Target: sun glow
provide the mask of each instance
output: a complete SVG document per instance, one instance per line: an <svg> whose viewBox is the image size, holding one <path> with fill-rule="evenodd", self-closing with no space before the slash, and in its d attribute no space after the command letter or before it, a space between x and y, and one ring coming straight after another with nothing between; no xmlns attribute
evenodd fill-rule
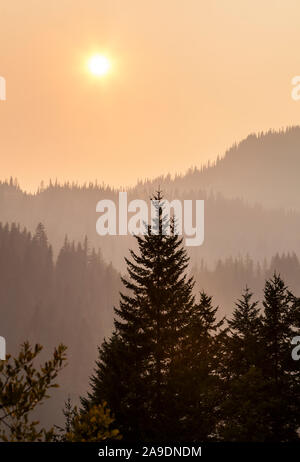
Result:
<svg viewBox="0 0 300 462"><path fill-rule="evenodd" d="M111 66L111 64L109 60L106 56L102 55L94 55L89 59L88 64L89 70L93 75L98 76L102 76L106 75L109 71Z"/></svg>

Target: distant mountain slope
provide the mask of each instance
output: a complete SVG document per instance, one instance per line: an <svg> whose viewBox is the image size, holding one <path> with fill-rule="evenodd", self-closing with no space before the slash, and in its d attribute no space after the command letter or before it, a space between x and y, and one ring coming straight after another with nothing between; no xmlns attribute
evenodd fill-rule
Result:
<svg viewBox="0 0 300 462"><path fill-rule="evenodd" d="M203 257L210 266L220 258L235 257L248 254L255 260L263 261L264 258L271 258L275 253L296 252L300 256L300 213L264 209L263 207L247 205L240 199L227 199L220 195L208 194L203 190L184 192L174 184L162 185L166 198L189 199L193 200L200 199L205 199L205 238L204 245L200 247L188 248L194 264ZM51 186L35 195L26 195L14 186L0 185L0 221L20 223L33 232L40 221L45 225L50 241L53 245L55 255L63 244L66 233L71 240L82 241L86 234L92 247L100 248L103 256L107 262L112 262L115 268L122 271L125 269L124 256L128 256L128 249L134 247L135 243L133 238L129 236L110 236L100 237L96 232L96 222L99 215L96 212L96 203L102 199L112 199L118 205L118 193L108 188L65 186ZM149 197L158 186L153 184L148 188L140 186L129 193L128 200L139 198L149 201Z"/></svg>
<svg viewBox="0 0 300 462"><path fill-rule="evenodd" d="M277 132L271 131L257 135L252 134L239 143L234 145L225 153L224 157L218 159L213 165L209 165L200 169L196 168L189 171L186 175L178 177L172 182L169 178L157 179L152 182L147 182L148 188L152 183L172 184L181 190L195 190L202 189L220 192L226 197L233 198L240 197L252 203L258 203L266 207L293 209L300 210L300 125Z"/></svg>
<svg viewBox="0 0 300 462"><path fill-rule="evenodd" d="M248 254L255 260L270 258L276 253L295 252L300 256L300 127L293 127L286 130L250 136L230 149L215 165L192 171L183 176L177 176L174 180L169 176L141 182L128 191L128 200L140 198L147 200L159 186L167 199L205 199L205 241L202 247L190 249L190 253L195 263L202 257L210 265L220 258L236 257ZM19 223L33 232L39 221L45 225L55 252L62 246L66 234L77 242L83 240L86 234L92 246L100 248L106 261L111 262L119 270L124 271L124 256L128 255L128 249L134 245L133 238L126 236L99 237L96 232L96 203L102 199L112 199L118 205L118 192L111 188L91 184L81 187L74 184L51 184L34 194L25 194L13 181L9 183L0 183L0 222Z"/></svg>

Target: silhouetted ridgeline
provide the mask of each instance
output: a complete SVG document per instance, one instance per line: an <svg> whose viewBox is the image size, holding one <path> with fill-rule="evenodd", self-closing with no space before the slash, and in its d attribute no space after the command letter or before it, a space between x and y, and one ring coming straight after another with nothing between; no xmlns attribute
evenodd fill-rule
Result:
<svg viewBox="0 0 300 462"><path fill-rule="evenodd" d="M300 210L300 188L299 181L300 159L300 126L294 126L277 132L272 130L265 133L251 134L239 143L235 144L225 153L224 157L218 157L217 161L202 167L190 169L185 175L176 177L174 182L170 177L144 182L143 185L151 189L155 183L166 184L167 188L176 188L180 191L196 190L200 188L210 191L220 192L224 196L230 198L242 198L251 203L258 203L266 207Z"/></svg>

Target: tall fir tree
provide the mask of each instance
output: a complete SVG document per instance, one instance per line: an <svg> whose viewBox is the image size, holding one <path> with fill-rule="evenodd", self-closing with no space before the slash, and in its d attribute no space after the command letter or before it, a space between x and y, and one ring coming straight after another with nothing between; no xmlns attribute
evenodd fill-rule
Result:
<svg viewBox="0 0 300 462"><path fill-rule="evenodd" d="M228 334L224 339L223 360L220 369L223 380L223 400L221 404L221 418L218 424L218 434L221 439L232 441L260 441L265 439L265 413L264 404L268 391L260 368L263 360L263 345L261 337L262 323L262 318L257 301L252 301L253 294L247 286L236 304L231 317L227 322L228 326Z"/></svg>
<svg viewBox="0 0 300 462"><path fill-rule="evenodd" d="M214 439L216 425L219 418L219 410L222 397L222 383L218 372L220 359L223 349L223 339L227 331L223 329L224 319L218 320L217 316L218 308L213 306L212 299L202 289L199 302L194 305L189 324L187 334L184 340L180 358L181 364L176 368L173 380L173 386L177 385L181 408L181 414L185 416L181 425L182 439L192 441L202 441Z"/></svg>
<svg viewBox="0 0 300 462"><path fill-rule="evenodd" d="M251 295L249 291L245 292L242 299L237 305L232 318L229 322L231 333L226 342L226 369L225 380L227 384L225 399L222 408L223 420L219 426L220 436L226 440L241 441L289 441L299 439L298 433L300 409L299 405L300 389L299 367L291 356L291 340L298 328L300 300L291 293L279 275L274 274L272 278L266 281L264 292L263 309L261 315L255 303L251 303Z"/></svg>
<svg viewBox="0 0 300 462"><path fill-rule="evenodd" d="M266 282L264 292L264 311L262 331L262 336L264 343L263 358L264 356L263 373L265 378L268 382L270 399L268 409L268 426L269 430L268 439L272 441L285 441L298 439L300 408L300 372L298 363L292 359L291 352L292 348L291 344L291 340L296 334L300 332L300 299L295 296L288 288L282 279L279 274L274 273L273 277Z"/></svg>
<svg viewBox="0 0 300 462"><path fill-rule="evenodd" d="M253 294L247 286L246 287L241 298L237 302L231 318L228 321L229 332L230 334L227 338L227 363L231 361L230 368L233 374L237 376L247 372L251 366L258 366L261 359L261 355L260 334L262 326L262 319L258 305L258 301L252 301Z"/></svg>
<svg viewBox="0 0 300 462"><path fill-rule="evenodd" d="M163 198L160 191L154 197L157 215L154 225L148 227L145 236L136 236L139 252L131 252L131 259L126 259L129 277L122 279L126 290L121 296L120 307L116 309L115 332L112 338L99 349L99 359L95 373L91 380L92 392L82 402L87 407L104 399L115 415L121 432L127 439L164 440L176 437L180 439L180 432L186 416L186 408L177 404L180 399L178 386L174 386L174 377L179 377L183 364L187 362L183 352L190 355L185 344L196 307L193 294L193 279L187 276L188 257L182 243L182 239L175 232L174 220L170 224L164 210ZM169 225L171 233L167 232Z"/></svg>

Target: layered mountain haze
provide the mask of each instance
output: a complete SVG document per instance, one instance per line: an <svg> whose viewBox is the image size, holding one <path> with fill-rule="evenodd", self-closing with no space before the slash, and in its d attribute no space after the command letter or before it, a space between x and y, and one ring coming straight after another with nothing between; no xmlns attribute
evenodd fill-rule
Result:
<svg viewBox="0 0 300 462"><path fill-rule="evenodd" d="M118 191L108 186L51 183L32 194L23 191L14 179L0 183L0 304L2 323L1 335L7 337L9 350L14 352L25 338L44 344L46 353L61 340L69 346L69 365L62 375L55 408L43 407L42 420L60 422L62 417L61 408L68 395L78 396L86 390L88 378L97 354L97 347L106 335L110 335L113 324L113 306L119 304L120 274L125 271L124 257L128 257L129 249L137 249L133 236L99 236L96 232L96 204L102 199L111 199L118 205ZM133 188L128 189L128 200L141 199L148 200L159 187L167 200L205 199L205 238L203 246L187 248L191 259L190 271L195 278L195 292L205 290L214 297L214 302L220 306L219 315L230 315L243 288L248 284L260 297L266 279L275 271L279 271L296 293L300 293L300 264L298 258L300 254L300 202L298 174L300 165L300 126L281 131L250 136L226 152L225 156L215 163L174 178L168 176L140 182Z"/></svg>
<svg viewBox="0 0 300 462"><path fill-rule="evenodd" d="M300 0L245 0L209 1L151 0L36 0L0 2L0 449L2 441L52 441L60 453L68 442L97 444L97 455L134 457L144 447L143 455L201 455L201 448L219 442L267 442L266 451L280 452L278 442L300 442L300 66L296 50L299 34ZM243 454L245 445L229 445L230 457L235 447ZM84 454L94 448L84 444Z"/></svg>
<svg viewBox="0 0 300 462"><path fill-rule="evenodd" d="M250 136L226 152L225 156L212 165L190 171L185 175L172 178L168 176L138 183L136 187L128 189L128 200L141 198L147 201L159 186L168 200L177 199L205 199L205 241L202 247L188 249L194 264L202 257L212 267L219 258L239 257L248 254L255 260L271 259L275 253L292 252L300 253L300 206L298 173L300 166L300 127L293 127L282 131ZM118 192L108 186L65 184L50 183L47 187L42 187L34 194L29 194L21 190L15 181L0 183L0 199L1 221L10 223L15 222L25 226L33 232L40 221L44 224L56 255L64 241L65 235L76 242L81 241L87 236L92 246L101 249L104 259L118 270L124 271L124 258L135 241L129 236L110 236L100 237L96 232L96 203L102 199L111 199L118 204Z"/></svg>
<svg viewBox="0 0 300 462"><path fill-rule="evenodd" d="M7 349L10 354L16 354L21 343L25 340L43 345L44 349L42 357L47 358L58 343L62 342L68 346L68 367L61 373L60 388L54 392L56 399L56 407L47 404L40 409L42 420L60 422L63 416L61 410L68 395L76 402L79 396L86 389L89 375L97 352L97 347L104 337L111 335L113 306L118 303L118 293L121 287L119 274L109 265L104 262L100 254L89 247L88 241L77 244L66 239L56 258L53 258L51 246L48 241L46 231L41 223L33 234L13 224L0 227L0 300L1 334L7 340Z"/></svg>

